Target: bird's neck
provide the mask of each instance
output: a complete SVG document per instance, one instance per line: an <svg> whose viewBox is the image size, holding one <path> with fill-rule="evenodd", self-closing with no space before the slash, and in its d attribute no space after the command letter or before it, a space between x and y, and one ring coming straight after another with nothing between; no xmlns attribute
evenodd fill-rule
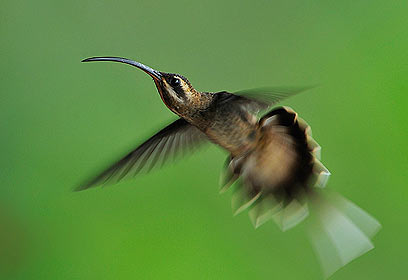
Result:
<svg viewBox="0 0 408 280"><path fill-rule="evenodd" d="M177 109L176 114L185 119L194 125L200 128L206 121L206 114L210 109L213 103L214 97L213 93L193 91L188 103L180 105Z"/></svg>

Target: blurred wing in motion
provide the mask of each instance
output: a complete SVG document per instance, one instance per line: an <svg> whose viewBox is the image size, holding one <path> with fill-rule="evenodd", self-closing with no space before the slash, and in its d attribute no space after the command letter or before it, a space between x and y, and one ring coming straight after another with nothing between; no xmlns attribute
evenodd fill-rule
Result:
<svg viewBox="0 0 408 280"><path fill-rule="evenodd" d="M129 153L115 164L108 168L100 174L76 189L78 191L87 189L98 185L115 183L127 176L134 176L144 169L148 172L161 160L161 164L170 159L175 157L181 152L188 151L202 143L207 139L204 133L183 119L178 119L157 133L134 150Z"/></svg>
<svg viewBox="0 0 408 280"><path fill-rule="evenodd" d="M308 86L306 87L269 87L249 89L235 92L233 94L238 96L245 97L247 104L255 111L264 110L272 106L289 97L308 90L313 88L316 86Z"/></svg>

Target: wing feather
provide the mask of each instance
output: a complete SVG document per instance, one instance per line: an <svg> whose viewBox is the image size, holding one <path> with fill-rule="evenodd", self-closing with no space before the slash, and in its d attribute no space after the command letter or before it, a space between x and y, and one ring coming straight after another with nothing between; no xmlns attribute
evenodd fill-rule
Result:
<svg viewBox="0 0 408 280"><path fill-rule="evenodd" d="M268 87L248 89L235 92L234 93L222 92L218 93L224 97L220 98L226 102L234 101L241 103L247 107L247 109L253 112L258 112L267 109L272 106L289 97L308 90L316 86L307 86L305 87Z"/></svg>
<svg viewBox="0 0 408 280"><path fill-rule="evenodd" d="M117 162L87 182L76 189L77 191L87 189L98 185L115 183L130 175L135 176L143 170L149 172L152 168L162 165L170 159L175 157L180 153L184 154L188 151L204 142L207 138L200 130L183 119L180 118L164 128L150 138ZM160 159L162 164L157 164Z"/></svg>

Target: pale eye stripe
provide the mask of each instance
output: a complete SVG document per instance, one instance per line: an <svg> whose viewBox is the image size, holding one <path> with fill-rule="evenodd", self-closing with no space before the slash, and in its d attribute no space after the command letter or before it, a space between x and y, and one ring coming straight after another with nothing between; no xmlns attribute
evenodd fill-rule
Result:
<svg viewBox="0 0 408 280"><path fill-rule="evenodd" d="M171 88L167 90L169 91L168 92L172 95L172 97L176 99L180 102L184 102L184 100L182 100L176 92Z"/></svg>
<svg viewBox="0 0 408 280"><path fill-rule="evenodd" d="M167 82L168 81L164 80L164 84L168 93L175 99L179 101L180 102L184 102L177 94L173 89Z"/></svg>

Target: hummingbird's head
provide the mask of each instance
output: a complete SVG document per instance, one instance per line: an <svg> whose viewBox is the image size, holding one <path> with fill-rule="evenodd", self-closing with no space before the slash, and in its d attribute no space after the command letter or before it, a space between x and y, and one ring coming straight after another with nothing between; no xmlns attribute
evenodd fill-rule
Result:
<svg viewBox="0 0 408 280"><path fill-rule="evenodd" d="M153 69L141 63L124 58L116 57L92 57L84 60L81 62L100 61L113 61L128 64L136 67L142 70L153 78L162 100L169 109L181 117L187 117L206 104L206 98L199 92L195 90L187 79L181 75L162 72Z"/></svg>

